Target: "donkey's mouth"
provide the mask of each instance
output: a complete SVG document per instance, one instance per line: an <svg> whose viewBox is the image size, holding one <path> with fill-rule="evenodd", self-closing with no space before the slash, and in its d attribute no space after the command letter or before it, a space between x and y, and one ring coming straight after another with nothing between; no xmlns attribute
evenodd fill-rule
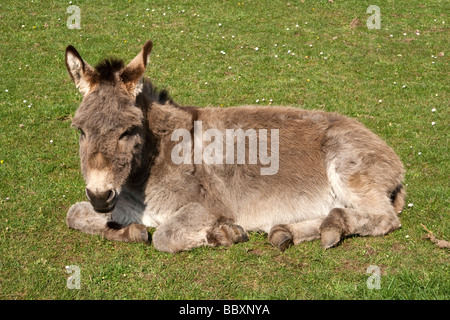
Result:
<svg viewBox="0 0 450 320"><path fill-rule="evenodd" d="M114 209L115 208L115 204L107 208L97 208L93 206L93 208L95 212L104 214L111 213Z"/></svg>

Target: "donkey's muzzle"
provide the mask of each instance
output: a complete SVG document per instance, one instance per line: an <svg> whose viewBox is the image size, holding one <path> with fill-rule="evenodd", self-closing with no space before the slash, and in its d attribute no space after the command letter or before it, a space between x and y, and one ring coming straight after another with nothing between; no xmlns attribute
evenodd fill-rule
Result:
<svg viewBox="0 0 450 320"><path fill-rule="evenodd" d="M114 208L118 198L116 190L109 190L102 192L94 192L86 188L86 195L89 200L95 211L102 213L106 213L111 212Z"/></svg>

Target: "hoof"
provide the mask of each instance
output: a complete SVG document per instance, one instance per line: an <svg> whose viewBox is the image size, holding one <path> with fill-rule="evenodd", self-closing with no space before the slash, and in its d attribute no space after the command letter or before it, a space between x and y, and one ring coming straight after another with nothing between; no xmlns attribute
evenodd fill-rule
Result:
<svg viewBox="0 0 450 320"><path fill-rule="evenodd" d="M327 249L332 247L336 245L340 242L342 234L340 230L333 228L329 229L325 229L321 231L321 244L322 248Z"/></svg>
<svg viewBox="0 0 450 320"><path fill-rule="evenodd" d="M124 233L127 242L142 242L146 243L149 242L148 232L146 226L141 224L133 223L125 228Z"/></svg>
<svg viewBox="0 0 450 320"><path fill-rule="evenodd" d="M230 227L232 228L234 235L232 238L233 238L234 243L241 243L246 242L249 240L248 236L242 227L238 225L231 225Z"/></svg>
<svg viewBox="0 0 450 320"><path fill-rule="evenodd" d="M214 227L209 231L207 235L207 239L208 243L214 246L219 246L217 245L225 246L229 246L235 243L240 243L245 242L249 240L248 236L242 227L238 225L230 224L223 224L218 226Z"/></svg>
<svg viewBox="0 0 450 320"><path fill-rule="evenodd" d="M293 241L293 236L292 234L286 225L276 225L271 229L268 237L271 244L276 247L282 252L283 252L288 248L294 244Z"/></svg>

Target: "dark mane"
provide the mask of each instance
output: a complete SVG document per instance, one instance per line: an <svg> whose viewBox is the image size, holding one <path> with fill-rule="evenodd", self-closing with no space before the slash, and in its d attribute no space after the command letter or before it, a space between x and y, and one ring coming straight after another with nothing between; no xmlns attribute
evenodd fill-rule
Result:
<svg viewBox="0 0 450 320"><path fill-rule="evenodd" d="M100 81L106 81L111 82L115 81L115 79L114 74L125 67L123 60L118 59L114 58L107 58L95 66L95 70L98 72Z"/></svg>
<svg viewBox="0 0 450 320"><path fill-rule="evenodd" d="M170 96L168 90L164 89L159 89L147 78L143 78L144 84L144 89L149 95L151 99L161 104L164 104L169 103L175 105L176 105Z"/></svg>

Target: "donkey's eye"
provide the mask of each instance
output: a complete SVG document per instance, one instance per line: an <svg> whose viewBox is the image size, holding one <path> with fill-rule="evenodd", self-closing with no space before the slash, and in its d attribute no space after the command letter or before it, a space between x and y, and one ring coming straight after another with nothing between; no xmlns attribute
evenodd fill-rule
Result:
<svg viewBox="0 0 450 320"><path fill-rule="evenodd" d="M80 128L78 128L79 134L80 132L80 137L83 138L85 137L85 135L84 131Z"/></svg>
<svg viewBox="0 0 450 320"><path fill-rule="evenodd" d="M126 131L122 133L122 134L119 138L119 140L123 139L127 137L131 134L131 130L126 130Z"/></svg>
<svg viewBox="0 0 450 320"><path fill-rule="evenodd" d="M137 127L132 127L123 132L119 138L119 140L121 140L128 137L132 136L136 134L138 129Z"/></svg>

